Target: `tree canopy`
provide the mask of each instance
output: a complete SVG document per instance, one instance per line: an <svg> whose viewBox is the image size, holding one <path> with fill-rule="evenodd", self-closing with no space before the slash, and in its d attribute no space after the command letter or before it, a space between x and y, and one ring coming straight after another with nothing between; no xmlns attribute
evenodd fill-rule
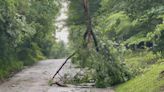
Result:
<svg viewBox="0 0 164 92"><path fill-rule="evenodd" d="M0 1L0 51L0 80L4 78L4 77L8 75L8 73L16 71L21 69L23 65L30 65L37 61L46 57L49 57L52 49L54 49L53 46L58 44L55 41L55 37L52 36L52 34L55 34L55 29L54 22L59 9L59 4L58 0L7 0L2 0L4 1Z"/></svg>
<svg viewBox="0 0 164 92"><path fill-rule="evenodd" d="M127 57L131 51L138 52L142 53L142 51L152 51L155 53L163 51L163 34L164 28L163 24L164 18L164 0L89 0L90 10L90 15L92 22L92 27L97 37L100 50L101 51L97 53L92 47L91 49L81 48L83 44L83 35L87 29L85 25L85 17L83 7L83 0L70 0L69 17L68 24L70 28L70 38L69 36L71 46L75 51L75 47L79 51L77 55L73 58L73 62L77 63L83 67L88 67L96 71L91 75L95 76L92 78L95 79L98 87L106 86L110 85L114 85L128 80L136 74L138 74L133 69L133 67L128 67L130 63L127 63ZM138 68L135 67L137 71Z"/></svg>

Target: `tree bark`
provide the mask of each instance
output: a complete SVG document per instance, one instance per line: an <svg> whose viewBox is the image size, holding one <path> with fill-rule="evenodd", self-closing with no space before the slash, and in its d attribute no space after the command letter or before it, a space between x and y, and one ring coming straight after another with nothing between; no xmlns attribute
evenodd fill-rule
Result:
<svg viewBox="0 0 164 92"><path fill-rule="evenodd" d="M84 13L86 20L86 25L87 29L85 33L84 34L84 40L86 43L85 43L87 47L87 44L89 44L89 41L90 43L92 39L93 39L96 50L97 51L99 51L98 44L97 40L92 28L92 22L89 10L89 1L87 0L83 0Z"/></svg>

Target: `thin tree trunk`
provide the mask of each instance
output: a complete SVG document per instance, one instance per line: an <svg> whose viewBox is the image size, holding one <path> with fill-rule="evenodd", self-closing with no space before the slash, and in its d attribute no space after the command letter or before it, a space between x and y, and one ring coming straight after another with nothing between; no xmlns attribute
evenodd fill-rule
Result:
<svg viewBox="0 0 164 92"><path fill-rule="evenodd" d="M89 10L89 1L87 0L83 0L84 8L84 13L86 20L86 25L87 29L84 35L84 41L86 41L85 45L86 43L86 45L89 44L89 40L91 40L91 37L93 39L96 50L99 51L98 44L97 40L92 28L92 22ZM87 36L88 38L88 43L87 40Z"/></svg>

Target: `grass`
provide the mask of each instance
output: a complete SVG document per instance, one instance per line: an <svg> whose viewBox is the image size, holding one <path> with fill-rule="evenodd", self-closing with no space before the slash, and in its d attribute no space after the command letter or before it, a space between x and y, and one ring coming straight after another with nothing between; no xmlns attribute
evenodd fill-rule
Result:
<svg viewBox="0 0 164 92"><path fill-rule="evenodd" d="M160 75L161 72L164 71L164 64L154 64L156 65L152 65L151 69L143 74L138 76L133 79L128 81L128 82L121 84L116 87L116 92L164 92L164 89L162 89L164 86L164 75Z"/></svg>
<svg viewBox="0 0 164 92"><path fill-rule="evenodd" d="M35 50L36 53L32 53L32 51L24 50L26 51L21 51L23 52L18 54L19 58L14 56L14 55L7 58L7 60L5 56L3 60L1 58L0 61L0 81L3 81L7 79L16 73L23 69L24 66L30 66L34 64L36 62L40 60L45 59L45 58L39 50Z"/></svg>
<svg viewBox="0 0 164 92"><path fill-rule="evenodd" d="M155 53L151 51L136 51L128 53L125 55L125 61L128 66L129 67L132 72L133 70L133 75L136 75L141 74L150 69L151 65L152 65L156 64L160 59L161 61L161 57L162 57L160 52ZM163 60L162 61L163 63Z"/></svg>
<svg viewBox="0 0 164 92"><path fill-rule="evenodd" d="M18 61L14 61L6 64L1 64L0 67L0 81L2 81L6 79L12 75L16 72L20 71L23 67L23 63Z"/></svg>

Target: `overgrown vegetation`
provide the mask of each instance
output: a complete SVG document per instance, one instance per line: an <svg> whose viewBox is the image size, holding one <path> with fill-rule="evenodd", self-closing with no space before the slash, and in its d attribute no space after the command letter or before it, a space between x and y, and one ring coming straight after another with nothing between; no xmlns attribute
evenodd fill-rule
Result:
<svg viewBox="0 0 164 92"><path fill-rule="evenodd" d="M161 66L160 70L154 74L157 76L159 72L163 70L164 65L157 65L163 62L163 52L164 22L163 24L164 18L164 1L162 0L102 0L89 0L90 6L90 14L92 21L92 26L95 33L97 37L100 50L99 52L94 51L93 40L91 43L89 48L84 48L84 43L83 36L86 30L85 21L85 17L83 9L83 0L70 0L69 17L68 24L70 28L70 43L72 50L77 50L78 54L74 57L72 61L77 64L84 68L88 68L91 70L95 70L90 74L94 77L90 77L96 82L96 87L105 87L118 84L129 80L134 78L139 75L144 74L146 79L149 75L152 76L154 75L148 74L152 71L155 71L156 68L151 68L154 67ZM139 92L136 86L133 91L127 91L130 92ZM119 92L125 92L120 88L124 88L119 86ZM129 82L124 86L133 84L130 82L132 84L128 84ZM147 92L154 92L151 90ZM152 89L156 88L157 86L153 88ZM142 91L145 92L146 90Z"/></svg>
<svg viewBox="0 0 164 92"><path fill-rule="evenodd" d="M157 64L152 66L151 67L146 73L145 73L136 77L133 79L125 83L120 85L116 88L116 92L163 92L164 88L163 90L164 86L163 87L164 83L164 75L161 73L164 69L164 65L162 64Z"/></svg>
<svg viewBox="0 0 164 92"><path fill-rule="evenodd" d="M59 4L58 0L7 0L1 0L0 3L0 80L2 80L10 75L15 72L18 71L23 68L23 66L31 65L37 61L43 59L51 57L52 58L56 57L54 53L56 53L56 50L60 49L64 49L63 48L58 46L63 46L62 44L58 44L55 40L55 39L56 38L51 35L55 33L55 29L54 22L59 9Z"/></svg>

